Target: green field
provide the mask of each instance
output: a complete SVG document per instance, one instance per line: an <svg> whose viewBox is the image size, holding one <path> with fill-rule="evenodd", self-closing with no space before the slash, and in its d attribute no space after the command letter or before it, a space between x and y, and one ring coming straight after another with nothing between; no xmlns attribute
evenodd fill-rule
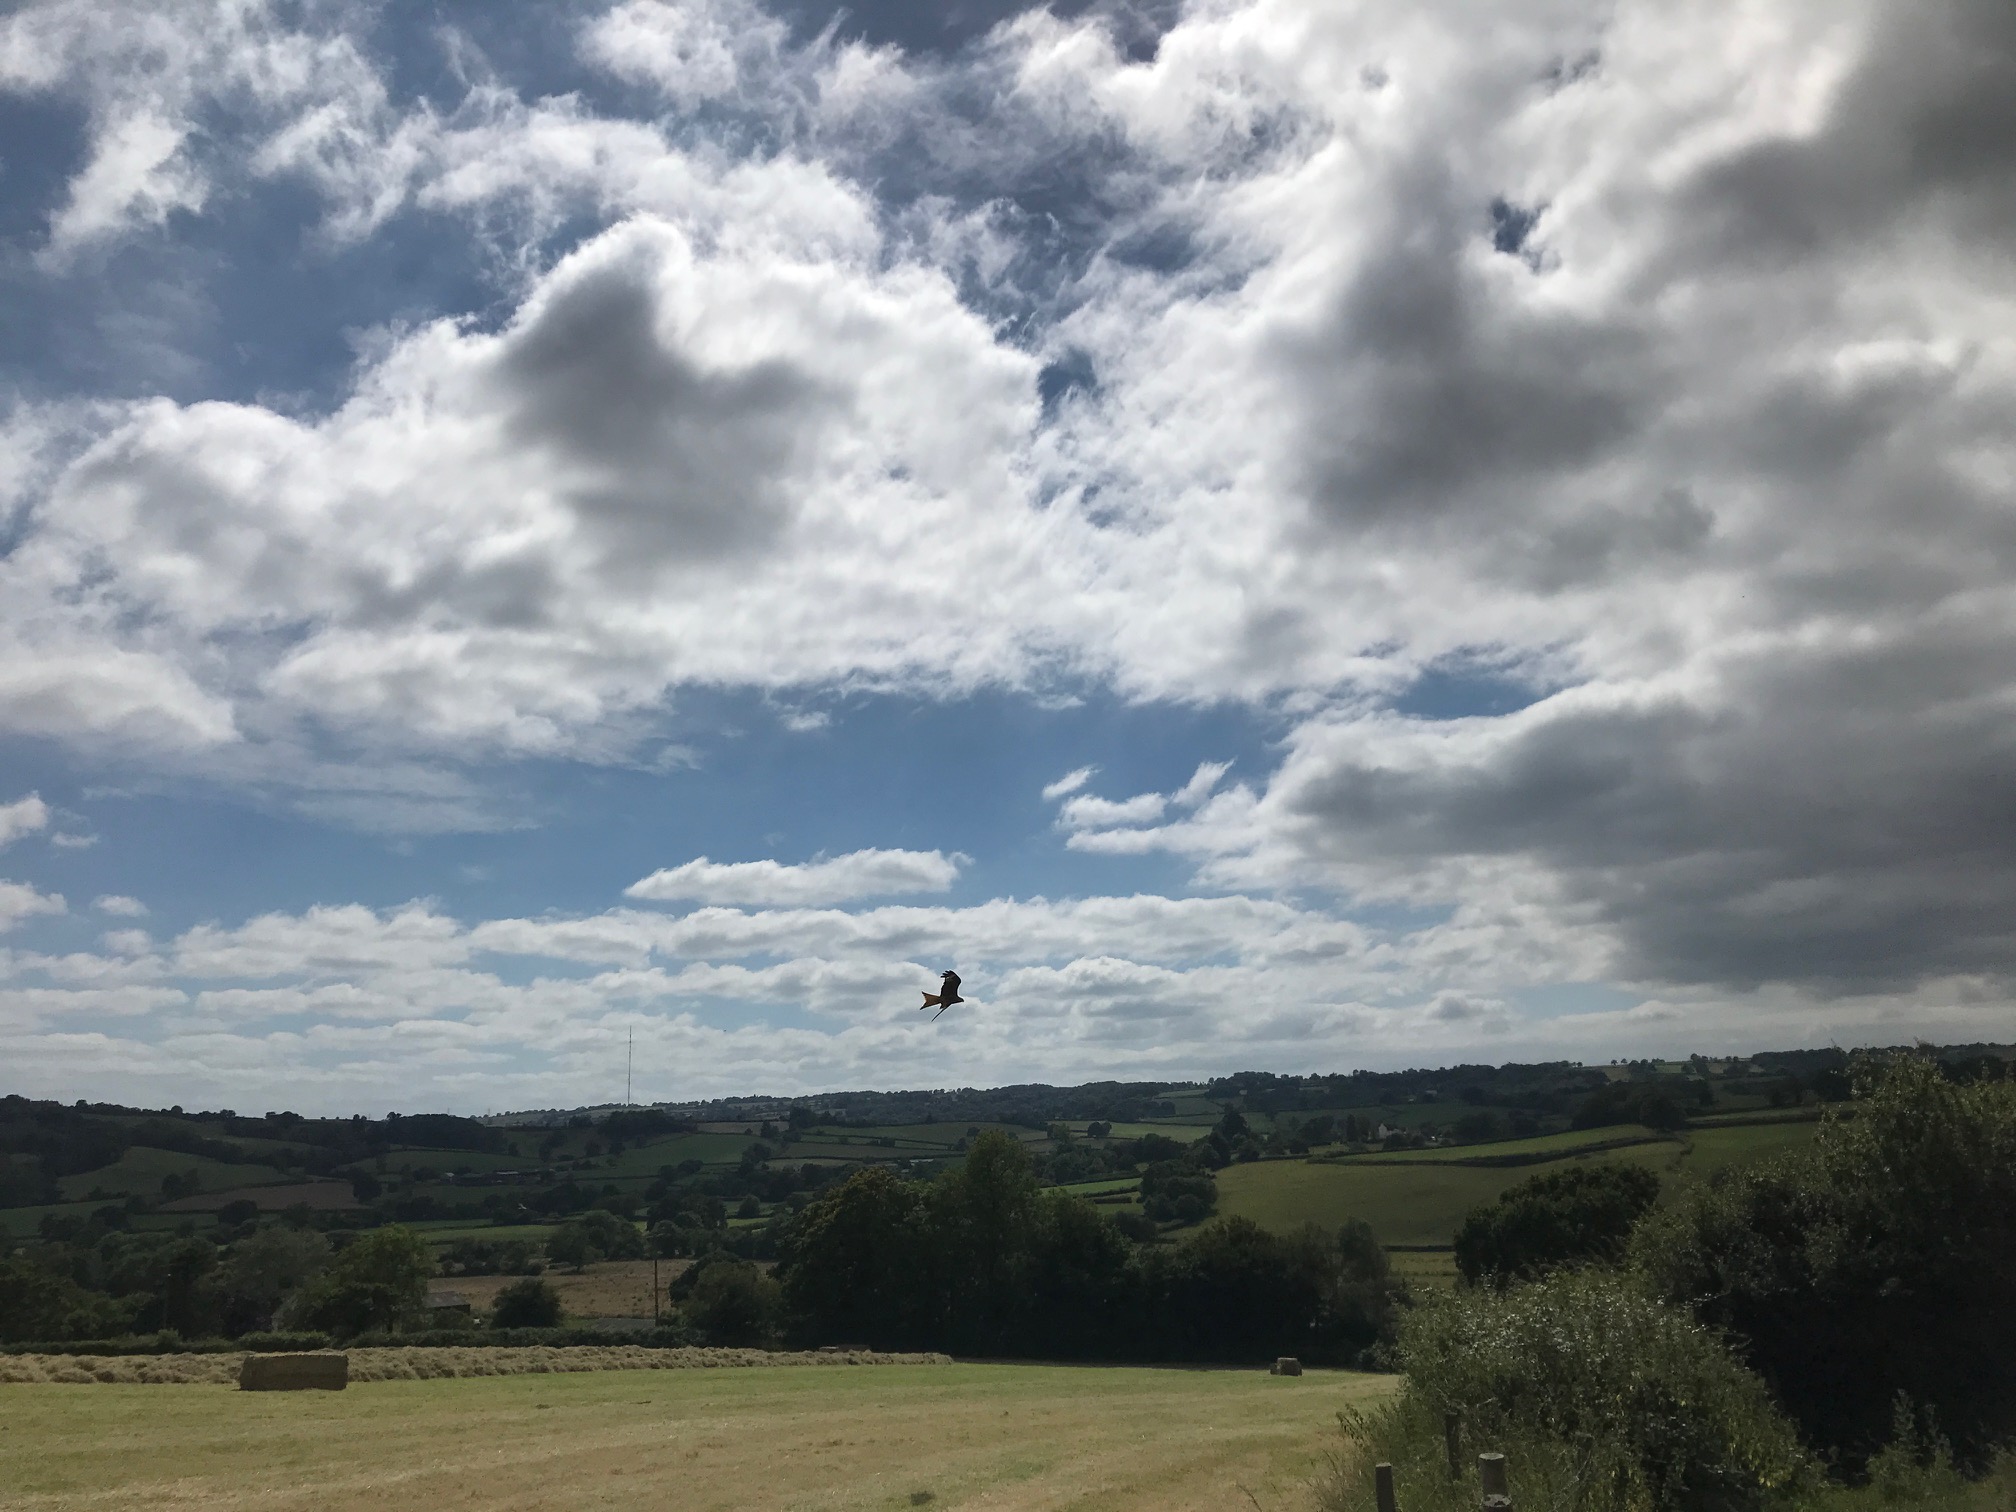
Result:
<svg viewBox="0 0 2016 1512"><path fill-rule="evenodd" d="M198 1184L193 1190L208 1192L228 1190L235 1187L278 1183L291 1179L273 1167L261 1164L233 1164L204 1157L137 1146L126 1149L117 1162L98 1169L61 1178L58 1184L65 1198L82 1202L93 1190L103 1190L117 1197L136 1195L159 1198L164 1176L195 1174Z"/></svg>
<svg viewBox="0 0 2016 1512"><path fill-rule="evenodd" d="M1804 1148L1810 1144L1818 1128L1817 1120L1775 1121L1760 1124L1703 1128L1690 1131L1688 1138L1692 1149L1678 1168L1698 1176L1704 1176L1721 1167L1770 1157Z"/></svg>
<svg viewBox="0 0 2016 1512"><path fill-rule="evenodd" d="M1060 1185L1058 1189L1073 1196L1090 1197L1114 1193L1137 1191L1140 1184L1140 1177L1124 1176L1107 1179L1079 1182Z"/></svg>
<svg viewBox="0 0 2016 1512"><path fill-rule="evenodd" d="M383 1166L386 1171L404 1173L425 1168L439 1173L460 1172L486 1173L491 1171L537 1168L542 1164L533 1153L514 1155L451 1149L399 1149L384 1157ZM347 1170L379 1172L378 1161L353 1163Z"/></svg>
<svg viewBox="0 0 2016 1512"><path fill-rule="evenodd" d="M1490 1167L1421 1160L1400 1163L1368 1156L1330 1162L1268 1161L1232 1166L1218 1173L1220 1213L1248 1217L1270 1230L1287 1231L1310 1219L1331 1227L1353 1216L1368 1221L1384 1244L1447 1245L1468 1211L1496 1199L1505 1189L1574 1159L1641 1164L1665 1176L1680 1174L1704 1175L1720 1167L1800 1148L1810 1141L1817 1125L1807 1121L1690 1130L1685 1141L1656 1141L1533 1165ZM1486 1145L1463 1148L1474 1155L1503 1147Z"/></svg>
<svg viewBox="0 0 2016 1512"><path fill-rule="evenodd" d="M53 1512L226 1507L251 1512L426 1506L432 1512L596 1508L620 1512L770 1508L822 1512L986 1508L993 1512L1199 1512L1300 1506L1320 1456L1335 1440L1337 1410L1393 1390L1394 1378L1326 1372L1276 1379L1263 1371L932 1365L877 1365L541 1375L360 1384L340 1393L243 1394L216 1385L0 1385L0 1507Z"/></svg>
<svg viewBox="0 0 2016 1512"><path fill-rule="evenodd" d="M1668 1138L1639 1125L1621 1125L1509 1140L1410 1151L1376 1152L1347 1157L1352 1163L1462 1163L1493 1162L1538 1157L1536 1163L1596 1147L1648 1143Z"/></svg>
<svg viewBox="0 0 2016 1512"><path fill-rule="evenodd" d="M1209 1131L1209 1124L1188 1124L1153 1122L1112 1123L1109 1138L1133 1140L1152 1134L1169 1138L1181 1143L1191 1143L1204 1137ZM1073 1121L1069 1126L1075 1134L1084 1135L1088 1120Z"/></svg>
<svg viewBox="0 0 2016 1512"><path fill-rule="evenodd" d="M551 1224L524 1224L501 1226L484 1224L472 1225L459 1219L417 1221L410 1225L422 1233L431 1244L444 1245L460 1240L479 1240L487 1242L524 1241L536 1245L543 1244L557 1225Z"/></svg>
<svg viewBox="0 0 2016 1512"><path fill-rule="evenodd" d="M1501 1192L1545 1167L1491 1169L1455 1166L1270 1161L1231 1166L1218 1174L1219 1214L1246 1217L1273 1231L1286 1232L1312 1220L1331 1228L1354 1216L1368 1221L1381 1241L1390 1244L1445 1245L1470 1209L1495 1199Z"/></svg>
<svg viewBox="0 0 2016 1512"><path fill-rule="evenodd" d="M1706 1114L1693 1121L1707 1125L1806 1122L1817 1122L1821 1116L1821 1110L1812 1106L1776 1109L1766 1106L1754 1109L1743 1109Z"/></svg>
<svg viewBox="0 0 2016 1512"><path fill-rule="evenodd" d="M699 1133L674 1136L627 1149L611 1163L607 1156L596 1166L597 1172L606 1171L618 1176L656 1177L662 1167L696 1159L707 1165L734 1165L755 1141L747 1136Z"/></svg>
<svg viewBox="0 0 2016 1512"><path fill-rule="evenodd" d="M0 1229L16 1238L29 1238L38 1233L42 1218L47 1215L87 1219L106 1204L100 1201L70 1204L0 1209ZM172 1231L192 1224L199 1232L214 1225L214 1215L209 1213L150 1213L131 1216L127 1221L129 1227L142 1231Z"/></svg>

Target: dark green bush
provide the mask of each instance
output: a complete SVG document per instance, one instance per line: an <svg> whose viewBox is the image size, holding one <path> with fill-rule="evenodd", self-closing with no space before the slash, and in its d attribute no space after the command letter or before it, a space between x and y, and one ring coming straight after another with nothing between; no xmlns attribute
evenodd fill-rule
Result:
<svg viewBox="0 0 2016 1512"><path fill-rule="evenodd" d="M551 1328L560 1325L563 1311L561 1299L557 1291L543 1279L527 1277L501 1290L493 1303L491 1321L495 1328Z"/></svg>

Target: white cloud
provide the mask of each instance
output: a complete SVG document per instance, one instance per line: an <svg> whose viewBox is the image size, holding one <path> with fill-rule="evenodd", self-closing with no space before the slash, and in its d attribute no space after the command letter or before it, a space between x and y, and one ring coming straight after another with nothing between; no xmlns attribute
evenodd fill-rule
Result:
<svg viewBox="0 0 2016 1512"><path fill-rule="evenodd" d="M718 864L705 857L653 873L625 889L625 896L650 901L698 900L710 903L808 905L901 894L944 891L954 885L966 857L939 852L870 849L794 866L770 860Z"/></svg>
<svg viewBox="0 0 2016 1512"><path fill-rule="evenodd" d="M965 908L878 907L862 911L701 909L680 918L623 909L582 919L459 921L419 904L384 912L337 906L192 930L156 955L143 935L109 942L121 955L52 957L0 952L0 1042L24 1090L61 1091L86 1067L99 1094L162 1101L148 1089L223 1098L287 1079L301 1108L547 1106L608 1099L628 1032L636 1030L640 1083L659 1096L880 1085L967 1085L1026 1079L1190 1077L1236 1064L1301 1069L1474 1057L1480 1033L1506 1058L1560 1058L1826 1042L1889 1043L1916 1031L1984 1039L2010 1006L2006 982L1953 978L1909 992L1830 1002L1777 988L1736 1001L1688 993L1620 998L1617 1007L1544 1017L1521 1010L1499 987L1512 980L1489 936L1453 940L1439 929L1378 931L1280 901L1238 897L1001 901ZM970 1005L954 1028L922 1026L911 997L953 958L966 976ZM527 954L582 961L591 971L527 973Z"/></svg>
<svg viewBox="0 0 2016 1512"><path fill-rule="evenodd" d="M1044 801L1052 801L1079 791L1097 771L1097 767L1088 765L1076 768L1041 789L1041 796Z"/></svg>
<svg viewBox="0 0 2016 1512"><path fill-rule="evenodd" d="M0 932L9 931L24 919L38 916L59 915L66 912L66 903L61 895L42 893L31 885L8 881L0 881Z"/></svg>
<svg viewBox="0 0 2016 1512"><path fill-rule="evenodd" d="M212 197L218 175L240 166L203 141L215 133L214 115L221 110L256 137L330 131L336 122L365 119L384 109L384 90L343 26L355 13L345 6L315 7L289 24L260 0L193 0L189 3L106 7L89 0L42 0L18 8L0 24L0 88L31 93L70 89L88 102L89 153L53 214L40 262L60 275L84 249L105 247L140 230L162 227L175 212L201 212Z"/></svg>
<svg viewBox="0 0 2016 1512"><path fill-rule="evenodd" d="M1174 847L1168 844L1166 831L1144 829L1159 822L1170 808L1194 810L1207 801L1230 766L1230 762L1203 762L1181 788L1169 794L1148 793L1117 801L1084 794L1070 798L1060 807L1058 824L1073 833L1067 843L1071 848L1121 853ZM1044 790L1046 799L1081 788L1092 768L1071 774L1070 786Z"/></svg>
<svg viewBox="0 0 2016 1512"><path fill-rule="evenodd" d="M119 917L132 918L145 918L149 913L147 906L139 900L128 896L107 894L94 899L93 906L96 910Z"/></svg>
<svg viewBox="0 0 2016 1512"><path fill-rule="evenodd" d="M652 85L682 110L741 91L752 74L774 68L787 39L785 23L751 3L663 4L653 0L624 0L584 27L584 57L623 78Z"/></svg>
<svg viewBox="0 0 2016 1512"><path fill-rule="evenodd" d="M183 700L187 735L215 740L229 731L235 705L398 743L593 755L624 743L623 723L687 678L786 685L840 677L901 681L919 674L961 682L1018 675L1022 621L999 605L1042 595L1041 542L1057 528L1026 509L1009 458L1033 411L1033 363L997 344L937 274L745 259L702 250L672 224L637 219L568 257L500 335L430 327L395 347L338 414L310 426L248 406L146 404L64 470L49 500L48 524L0 567L24 607L106 625L135 610L152 617L152 640L206 667L211 686ZM270 636L270 658L238 667L204 649L227 639L250 647ZM91 719L74 695L52 724ZM985 612L965 585L985 576L992 588Z"/></svg>
<svg viewBox="0 0 2016 1512"><path fill-rule="evenodd" d="M1185 855L1206 886L1322 889L1444 915L1387 950L1406 989L1292 990L1264 1022L1375 1036L1397 994L1423 1035L1519 981L1609 976L1664 1004L1754 994L1799 1017L1852 996L1966 1019L1948 986L1993 997L2016 967L2004 901L2016 859L1997 828L2016 723L2008 483L2016 466L2016 174L2006 149L2013 12L1987 0L1802 7L1546 0L1478 12L1456 0L1260 0L1187 9L1140 62L1096 19L1031 12L950 60L811 42L745 5L617 5L582 24L583 58L661 97L649 122L479 79L459 103L398 105L333 6L291 29L258 4L119 9L77 1L21 7L0 26L0 83L81 99L90 143L50 233L57 260L289 174L324 197L331 235L358 240L413 212L461 226L504 290L497 319L424 321L369 337L348 396L324 412L240 402L17 406L0 441L0 510L22 535L0 561L0 727L312 795L320 814L399 825L484 822L485 806L441 760L504 753L620 760L662 740L670 695L697 684L812 699L835 689L1072 691L1245 706L1286 727L1271 774L1205 765L1177 792L1100 798L1086 768L1046 787L1075 851ZM559 1012L587 988L548 983L532 999L462 966L513 939L643 972L668 940L830 962L869 945L904 960L987 922L1067 953L1003 970L1126 960L1177 973L1150 945L1103 944L1063 911L1003 901L991 916L895 910L801 918L816 947L733 911L477 925L349 912L194 932L175 948L218 979L395 971L486 1012ZM1531 705L1452 721L1393 712L1419 675L1482 667ZM785 886L726 866L710 886ZM1039 404L1039 373L1082 375Z"/></svg>
<svg viewBox="0 0 2016 1512"><path fill-rule="evenodd" d="M161 225L174 210L200 210L206 192L201 176L183 155L186 132L150 113L112 118L101 125L90 161L71 184L68 201L51 220L48 256L59 263L84 244L107 239L138 225Z"/></svg>
<svg viewBox="0 0 2016 1512"><path fill-rule="evenodd" d="M5 846L21 836L39 832L47 826L49 819L48 807L37 794L32 793L9 804L0 804L0 846Z"/></svg>
<svg viewBox="0 0 2016 1512"><path fill-rule="evenodd" d="M1070 798L1061 808L1058 822L1070 829L1089 829L1148 824L1160 818L1168 804L1166 795L1150 793L1116 801L1083 794Z"/></svg>

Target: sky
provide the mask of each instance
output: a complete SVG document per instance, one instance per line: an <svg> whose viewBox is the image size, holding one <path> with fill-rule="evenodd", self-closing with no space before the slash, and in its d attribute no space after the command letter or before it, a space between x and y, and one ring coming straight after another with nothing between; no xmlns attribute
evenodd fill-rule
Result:
<svg viewBox="0 0 2016 1512"><path fill-rule="evenodd" d="M331 1113L594 1105L638 1101L873 1087L989 1085L2016 1037L2016 8L1997 0L1106 0L1021 10L1009 0L372 2L368 0L26 0L0 26L0 1090L48 1097ZM969 1002L933 1024L914 1005L952 966Z"/></svg>

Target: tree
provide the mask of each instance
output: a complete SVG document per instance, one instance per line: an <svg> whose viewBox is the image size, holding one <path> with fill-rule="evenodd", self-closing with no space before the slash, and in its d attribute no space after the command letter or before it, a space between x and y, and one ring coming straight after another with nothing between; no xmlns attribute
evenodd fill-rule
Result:
<svg viewBox="0 0 2016 1512"><path fill-rule="evenodd" d="M1041 1194L1034 1206L1032 1230L1027 1237L1028 1256L1017 1285L1025 1301L1025 1324L1016 1336L1002 1340L1005 1348L1048 1358L1098 1358L1126 1352L1136 1328L1136 1289L1132 1283L1132 1246L1112 1221L1086 1200L1055 1191Z"/></svg>
<svg viewBox="0 0 2016 1512"><path fill-rule="evenodd" d="M1542 1174L1508 1190L1497 1202L1471 1212L1457 1231L1454 1242L1456 1266L1466 1282L1503 1287L1516 1280L1532 1280L1561 1268L1595 1264L1615 1265L1623 1259L1633 1226L1658 1200L1659 1178L1638 1166L1593 1163Z"/></svg>
<svg viewBox="0 0 2016 1512"><path fill-rule="evenodd" d="M1175 1252L1144 1251L1152 1335L1159 1352L1176 1359L1254 1361L1281 1354L1310 1354L1311 1326L1320 1304L1314 1279L1296 1265L1286 1242L1243 1217L1214 1219Z"/></svg>
<svg viewBox="0 0 2016 1512"><path fill-rule="evenodd" d="M139 1298L132 1325L142 1331L171 1330L193 1337L214 1333L219 1323L218 1298L212 1281L218 1258L216 1248L205 1239L193 1236L117 1233L106 1236L100 1246L107 1289L117 1295Z"/></svg>
<svg viewBox="0 0 2016 1512"><path fill-rule="evenodd" d="M1647 1218L1632 1239L1632 1262L1655 1292L1732 1334L1814 1444L1840 1453L1851 1467L1888 1440L1897 1394L1931 1411L1962 1457L1977 1462L2016 1429L2016 1198L2016 1082L1954 1086L1929 1059L1907 1057L1857 1062L1852 1119L1830 1110L1807 1155L1727 1170Z"/></svg>
<svg viewBox="0 0 2016 1512"><path fill-rule="evenodd" d="M569 1222L558 1226L548 1237L546 1244L547 1255L554 1263L568 1266L576 1273L583 1271L587 1265L602 1258L602 1253L597 1247L587 1226L579 1222Z"/></svg>
<svg viewBox="0 0 2016 1512"><path fill-rule="evenodd" d="M215 1279L225 1333L232 1335L269 1328L284 1299L319 1273L329 1261L328 1242L320 1232L273 1227L258 1231L235 1242L219 1267Z"/></svg>
<svg viewBox="0 0 2016 1512"><path fill-rule="evenodd" d="M1025 1262L1034 1223L1038 1188L1029 1155L1019 1140L999 1131L985 1131L974 1141L962 1166L943 1175L931 1191L928 1204L935 1262L942 1277L950 1347L967 1352L986 1352L1017 1332L1016 1314L1027 1304L1015 1281Z"/></svg>
<svg viewBox="0 0 2016 1512"><path fill-rule="evenodd" d="M860 1170L816 1199L802 1215L780 1270L787 1309L795 1327L814 1340L899 1348L916 1347L930 1341L936 1319L931 1296L930 1247L923 1190L879 1166Z"/></svg>
<svg viewBox="0 0 2016 1512"><path fill-rule="evenodd" d="M69 1278L34 1263L22 1254L0 1259L0 1342L20 1342L100 1337L126 1330L133 1310L103 1294L85 1290Z"/></svg>
<svg viewBox="0 0 2016 1512"><path fill-rule="evenodd" d="M683 1314L708 1344L724 1347L767 1347L775 1342L782 1309L780 1284L750 1261L721 1257L702 1264L682 1305Z"/></svg>
<svg viewBox="0 0 2016 1512"><path fill-rule="evenodd" d="M527 1277L501 1290L493 1303L491 1323L496 1328L547 1328L559 1326L563 1315L562 1301L556 1289L541 1278Z"/></svg>
<svg viewBox="0 0 2016 1512"><path fill-rule="evenodd" d="M346 1248L282 1310L282 1321L350 1336L370 1329L396 1331L425 1321L427 1281L434 1269L432 1250L423 1236L405 1225L388 1225L360 1236Z"/></svg>

